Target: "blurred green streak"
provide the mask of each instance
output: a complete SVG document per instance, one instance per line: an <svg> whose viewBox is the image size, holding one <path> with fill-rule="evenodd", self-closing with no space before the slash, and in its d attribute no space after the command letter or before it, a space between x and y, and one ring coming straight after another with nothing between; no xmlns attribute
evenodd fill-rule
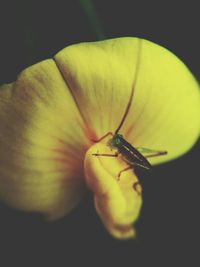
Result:
<svg viewBox="0 0 200 267"><path fill-rule="evenodd" d="M103 30L98 18L94 5L93 1L91 0L79 0L81 6L90 23L93 30L96 35L96 37L100 40L105 39L106 37Z"/></svg>

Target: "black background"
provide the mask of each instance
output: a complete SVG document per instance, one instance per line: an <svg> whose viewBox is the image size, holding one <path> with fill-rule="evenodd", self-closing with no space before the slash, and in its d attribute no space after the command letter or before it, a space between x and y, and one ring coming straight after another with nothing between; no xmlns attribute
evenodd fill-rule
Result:
<svg viewBox="0 0 200 267"><path fill-rule="evenodd" d="M99 264L103 266L114 266L118 265L127 266L162 266L166 265L175 266L183 262L188 266L193 266L198 247L195 243L199 240L198 215L199 209L198 204L199 186L198 188L199 170L198 162L200 145L198 143L184 156L170 163L155 167L153 173L146 181L144 189L144 203L140 218L137 224L138 234L138 240L118 241L108 235L96 214L93 206L92 197L89 193L77 208L70 215L55 223L47 224L37 215L32 215L10 209L2 204L0 208L0 266L9 266L13 259L17 266L23 262L29 266L32 262L40 266L46 266L51 263L55 266L95 266ZM96 33L81 3L83 1L65 1L64 4L57 1L46 2L26 1L18 1L14 2L1 1L0 18L1 33L0 48L0 83L10 82L16 79L16 75L24 68L43 59L51 57L61 49L70 44L85 41L94 41L106 37L136 36L148 39L169 49L182 59L195 75L198 80L200 79L199 48L199 18L198 9L194 1L184 1L177 2L161 1L157 3L150 1L109 1L101 0L92 1L96 11L97 24L99 23L99 31Z"/></svg>

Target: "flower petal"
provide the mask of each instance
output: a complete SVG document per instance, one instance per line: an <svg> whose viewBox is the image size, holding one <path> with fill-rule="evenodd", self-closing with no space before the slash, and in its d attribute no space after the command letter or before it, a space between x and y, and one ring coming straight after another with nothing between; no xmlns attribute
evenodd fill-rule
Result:
<svg viewBox="0 0 200 267"><path fill-rule="evenodd" d="M90 43L83 43L70 46L60 51L55 57L58 66L63 76L67 82L84 118L86 123L98 137L100 137L109 131L114 131L117 127L127 105L128 100L130 96L133 81L135 72L135 68L137 60L137 54L140 48L140 40L137 38L120 38L118 39L114 39Z"/></svg>
<svg viewBox="0 0 200 267"><path fill-rule="evenodd" d="M87 184L94 194L94 198L96 209L107 229L114 237L124 239L134 237L136 233L133 224L138 218L142 202L141 193L133 189L134 184L138 181L136 176L132 170L124 172L122 173L118 181L118 173L127 166L121 157L99 156L92 155L99 152L104 153L113 154L109 147L101 143L97 143L91 147L86 153L84 165Z"/></svg>
<svg viewBox="0 0 200 267"><path fill-rule="evenodd" d="M177 157L188 151L198 138L200 131L200 96L199 85L185 65L174 55L166 49L143 39L140 61L140 67L132 105L124 127L127 138L135 147L145 147L157 150L168 150L168 155L150 159L151 163L160 163Z"/></svg>
<svg viewBox="0 0 200 267"><path fill-rule="evenodd" d="M200 105L199 86L188 69L179 59L166 49L149 41L136 38L118 38L109 40L91 43L84 43L70 46L59 52L55 57L58 66L68 84L79 107L86 123L96 135L96 139L104 135L110 131L114 132L120 124L130 97L132 87L135 79L134 96L130 111L120 131L130 143L137 147L146 147L155 150L168 150L168 155L163 156L150 159L153 164L166 161L177 157L186 152L194 143L199 136L200 126ZM138 74L135 78L137 62L139 60Z"/></svg>
<svg viewBox="0 0 200 267"><path fill-rule="evenodd" d="M88 146L88 141L85 135L83 123L76 106L66 84L53 60L45 60L26 69L21 73L15 83L2 86L0 92L0 120L1 124L0 141L0 191L1 199L11 206L29 211L41 212L47 214L51 219L62 216L70 211L79 201L85 190L83 175L83 162L84 154Z"/></svg>

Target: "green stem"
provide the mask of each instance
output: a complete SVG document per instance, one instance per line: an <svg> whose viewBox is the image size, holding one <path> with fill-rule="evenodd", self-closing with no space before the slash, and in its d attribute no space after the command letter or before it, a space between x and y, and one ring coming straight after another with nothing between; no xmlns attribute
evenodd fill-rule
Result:
<svg viewBox="0 0 200 267"><path fill-rule="evenodd" d="M96 35L96 37L100 40L105 39L106 37L103 30L98 18L94 5L92 0L79 0L81 6L86 16L90 23L93 30Z"/></svg>

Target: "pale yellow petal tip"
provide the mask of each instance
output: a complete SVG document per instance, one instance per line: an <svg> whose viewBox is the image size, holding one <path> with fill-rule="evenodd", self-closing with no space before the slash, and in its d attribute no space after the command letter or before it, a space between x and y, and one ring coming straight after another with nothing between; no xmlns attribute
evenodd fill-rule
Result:
<svg viewBox="0 0 200 267"><path fill-rule="evenodd" d="M137 237L135 229L133 225L128 225L120 226L122 225L116 226L118 225L114 226L116 225L109 226L105 225L105 226L110 234L115 238L118 239L122 239L126 240L127 239L132 239Z"/></svg>
<svg viewBox="0 0 200 267"><path fill-rule="evenodd" d="M134 184L139 181L132 170L124 172L119 178L118 176L119 172L127 166L121 157L104 156L100 156L93 155L102 153L110 155L116 153L107 146L105 144L97 143L90 148L86 153L84 165L86 182L88 186L94 194L95 205L97 212L108 231L113 237L120 239L126 239L135 237L136 234L133 225L139 216L140 211L142 204L142 199L141 190L134 190Z"/></svg>

